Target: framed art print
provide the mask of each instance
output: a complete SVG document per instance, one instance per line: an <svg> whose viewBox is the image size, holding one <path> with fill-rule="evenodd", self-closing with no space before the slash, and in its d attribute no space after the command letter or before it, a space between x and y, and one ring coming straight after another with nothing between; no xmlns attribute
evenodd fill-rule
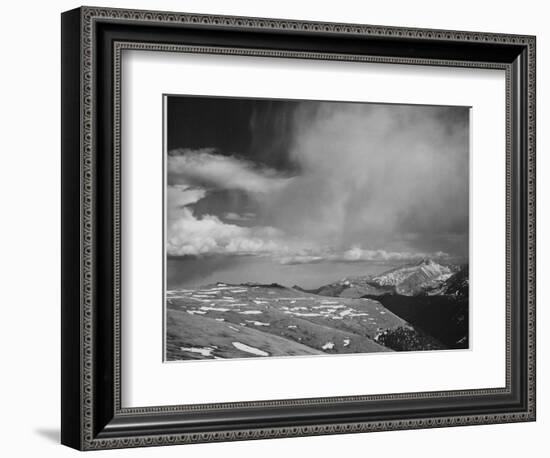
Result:
<svg viewBox="0 0 550 458"><path fill-rule="evenodd" d="M535 420L535 183L535 38L526 36L81 7L62 14L62 241L62 443L82 450L523 421Z"/></svg>
<svg viewBox="0 0 550 458"><path fill-rule="evenodd" d="M327 101L236 98L166 95L165 100L166 169L165 184L165 360L222 359L261 356L294 356L465 349L469 348L468 232L469 228L469 107L358 103Z"/></svg>

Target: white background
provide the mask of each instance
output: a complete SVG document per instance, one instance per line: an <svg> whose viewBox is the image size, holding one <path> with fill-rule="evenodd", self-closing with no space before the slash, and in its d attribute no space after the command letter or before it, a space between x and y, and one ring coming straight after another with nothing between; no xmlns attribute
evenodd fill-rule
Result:
<svg viewBox="0 0 550 458"><path fill-rule="evenodd" d="M60 12L80 5L72 1L45 2L29 1L22 4L10 3L2 6L2 60L0 109L2 117L0 182L2 218L0 245L2 287L0 291L0 346L2 358L2 374L0 391L1 451L4 456L69 456L77 453L58 445L59 425L60 242L59 238L60 162L59 158ZM97 0L98 5L318 20L534 34L538 35L538 175L538 253L539 265L538 330L544 330L550 323L547 305L550 300L544 281L550 274L549 247L550 220L547 213L550 181L543 178L550 174L549 137L542 127L550 122L550 98L545 80L550 80L548 53L550 38L543 1L464 1L452 4L433 1L355 2L351 0L305 2L281 0L267 2L210 0L185 1L120 0L113 2ZM543 456L547 443L545 436L550 426L550 397L545 389L538 391L538 423L468 427L356 435L332 436L103 452L109 456L142 456L235 457L325 456L354 455L426 457L433 456L459 457L476 456L489 451L496 457ZM538 385L545 388L549 382L548 353L550 342L548 333L539 332L538 341Z"/></svg>
<svg viewBox="0 0 550 458"><path fill-rule="evenodd" d="M122 61L122 174L122 265L122 406L127 407L296 398L503 387L505 380L505 86L503 70L490 70L317 61L134 51L126 51ZM243 359L220 362L194 361L162 364L162 264L164 255L162 244L162 101L162 93L314 99L471 106L471 209L471 317L470 351L453 351L312 357ZM219 389L220 380L224 380L224 389Z"/></svg>

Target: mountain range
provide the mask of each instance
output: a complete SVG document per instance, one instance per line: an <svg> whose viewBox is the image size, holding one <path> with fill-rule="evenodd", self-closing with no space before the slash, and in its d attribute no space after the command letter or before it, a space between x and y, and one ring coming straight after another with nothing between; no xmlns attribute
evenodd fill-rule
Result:
<svg viewBox="0 0 550 458"><path fill-rule="evenodd" d="M349 277L307 292L324 296L371 299L380 303L386 308L412 325L420 332L430 335L450 348L468 348L469 332L469 265L443 265L431 259L424 259L417 263L403 266L373 276Z"/></svg>
<svg viewBox="0 0 550 458"><path fill-rule="evenodd" d="M203 285L197 288L171 290L166 292L166 360L238 358L265 356L286 356L456 349L469 348L469 319L468 266L443 265L429 259L413 264L407 265L379 274L346 278L310 291L295 286L291 288L275 283L219 283Z"/></svg>
<svg viewBox="0 0 550 458"><path fill-rule="evenodd" d="M296 286L294 287L303 291L324 296L358 298L368 295L373 296L389 294L394 294L406 296L427 295L438 295L447 294L446 290L451 287L451 283L455 284L455 292L459 294L459 289L467 288L467 274L462 276L463 284L458 280L452 280L460 271L464 270L464 266L446 265L438 263L432 259L424 259L417 263L398 267L376 275L359 276L343 278L339 281L325 285L315 289L305 290Z"/></svg>

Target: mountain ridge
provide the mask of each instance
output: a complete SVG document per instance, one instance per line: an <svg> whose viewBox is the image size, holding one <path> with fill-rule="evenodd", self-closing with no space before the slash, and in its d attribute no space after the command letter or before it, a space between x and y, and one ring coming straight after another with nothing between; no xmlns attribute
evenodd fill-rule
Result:
<svg viewBox="0 0 550 458"><path fill-rule="evenodd" d="M295 285L294 288L309 293L332 297L342 297L357 298L370 295L397 294L407 296L413 296L421 294L440 294L437 289L442 287L444 283L460 271L462 267L457 265L447 265L439 263L430 258L424 258L418 262L397 267L381 273L373 275L346 277L338 281L324 285L314 289L305 289Z"/></svg>

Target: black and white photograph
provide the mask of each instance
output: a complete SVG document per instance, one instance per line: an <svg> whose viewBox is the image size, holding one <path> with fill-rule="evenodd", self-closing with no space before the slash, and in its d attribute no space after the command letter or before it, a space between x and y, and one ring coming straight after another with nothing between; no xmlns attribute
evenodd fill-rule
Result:
<svg viewBox="0 0 550 458"><path fill-rule="evenodd" d="M98 7L69 4L51 9L38 2L24 18L33 28L31 39L13 45L14 71L6 72L9 118L22 125L7 129L7 161L7 202L16 211L7 217L8 287L6 341L8 364L6 417L12 424L6 455L71 455L78 451L111 450L114 455L148 447L170 455L178 445L207 456L274 457L308 454L331 457L345 450L367 450L372 455L425 456L428 449L458 457L475 456L489 441L499 456L536 455L548 426L539 413L549 405L537 398L537 380L549 374L537 359L549 343L545 333L539 334L537 271L547 259L539 205L548 182L537 179L546 156L537 158L537 123L544 125L545 94L537 91L537 74L547 72L536 50L550 35L534 1L512 8L467 1L450 15L435 2L317 5L252 2L248 0L174 6L161 1L154 5L106 2ZM40 67L41 90L29 92L22 74ZM40 146L19 153L23 139L40 138ZM33 286L31 305L20 305L29 285ZM39 376L41 390L25 389Z"/></svg>
<svg viewBox="0 0 550 458"><path fill-rule="evenodd" d="M287 357L379 352L469 349L469 107L385 104L351 102L167 95L165 99L165 361L262 357Z"/></svg>

